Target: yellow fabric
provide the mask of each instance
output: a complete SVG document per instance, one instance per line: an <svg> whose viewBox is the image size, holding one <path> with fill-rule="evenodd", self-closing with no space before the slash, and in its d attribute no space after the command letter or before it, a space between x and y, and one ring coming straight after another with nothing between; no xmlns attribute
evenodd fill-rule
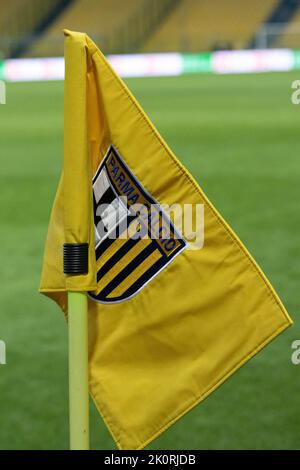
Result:
<svg viewBox="0 0 300 470"><path fill-rule="evenodd" d="M52 211L46 248L40 290L55 300L67 314L67 290L89 291L97 289L92 210L92 178L109 145L113 144L140 183L161 204L203 203L205 215L205 241L202 250L184 250L135 296L120 303L100 304L89 298L89 368L91 393L98 408L119 447L123 449L139 449L143 447L214 390L237 369L290 324L291 320L273 289L242 243L224 221L196 183L175 157L124 84L116 75L94 43L85 34L66 32L65 133L65 153L64 172ZM62 266L62 244L66 242L89 242L89 273L85 276L64 276Z"/></svg>

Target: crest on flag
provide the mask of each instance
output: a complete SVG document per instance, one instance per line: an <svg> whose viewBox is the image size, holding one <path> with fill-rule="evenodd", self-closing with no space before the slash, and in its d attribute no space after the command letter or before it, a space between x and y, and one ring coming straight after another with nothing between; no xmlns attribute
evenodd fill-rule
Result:
<svg viewBox="0 0 300 470"><path fill-rule="evenodd" d="M122 301L132 297L138 292L149 282L186 247L187 243L176 229L170 218L154 198L150 196L133 174L115 148L111 144L93 179L93 195L96 263L97 269L97 290L90 293L90 297L99 302L110 303Z"/></svg>

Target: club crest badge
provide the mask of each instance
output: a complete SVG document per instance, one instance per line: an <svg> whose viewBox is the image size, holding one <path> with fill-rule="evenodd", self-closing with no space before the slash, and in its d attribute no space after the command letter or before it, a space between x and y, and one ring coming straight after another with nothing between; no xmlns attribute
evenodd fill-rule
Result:
<svg viewBox="0 0 300 470"><path fill-rule="evenodd" d="M175 256L184 250L186 246L186 242L176 229L168 216L154 198L150 196L133 174L115 148L111 144L93 179L93 188L96 262L97 272L97 290L89 293L90 297L99 302L106 303L120 302L128 299L136 294L173 260Z"/></svg>

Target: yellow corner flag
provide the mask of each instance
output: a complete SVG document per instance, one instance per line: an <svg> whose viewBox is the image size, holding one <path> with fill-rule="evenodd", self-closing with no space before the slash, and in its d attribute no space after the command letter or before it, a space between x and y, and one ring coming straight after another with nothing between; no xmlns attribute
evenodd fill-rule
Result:
<svg viewBox="0 0 300 470"><path fill-rule="evenodd" d="M92 41L84 34L65 31L65 48L66 71L65 88L65 152L64 169L52 211L45 251L40 291L55 300L67 315L67 295L69 291L87 292L88 298L89 385L91 394L119 449L141 449L207 396L292 322L269 282L241 242L219 214L192 177L178 161L123 82L116 74ZM88 251L88 272L76 276L63 272L63 244L85 244ZM195 236L187 208L199 208L200 215ZM192 235L199 238L195 244Z"/></svg>

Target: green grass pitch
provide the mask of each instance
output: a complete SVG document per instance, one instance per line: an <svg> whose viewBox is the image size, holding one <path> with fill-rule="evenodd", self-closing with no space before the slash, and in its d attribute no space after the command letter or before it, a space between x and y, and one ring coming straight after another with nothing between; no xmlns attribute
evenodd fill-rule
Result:
<svg viewBox="0 0 300 470"><path fill-rule="evenodd" d="M151 449L257 449L300 448L300 383L299 379L300 367L291 363L291 342L300 338L298 313L300 297L299 192L300 164L300 108L291 104L291 82L298 77L296 73L236 76L221 76L203 75L174 78L130 79L127 83L175 153L192 173L211 200L240 237L265 271L295 321L295 325L268 346L221 387L152 444ZM67 329L63 316L56 305L37 292L44 244L49 216L61 169L63 152L63 87L61 83L7 84L7 105L0 107L1 208L0 337L7 344L7 365L0 367L0 449L55 449L68 448L68 402ZM114 449L114 443L91 403L91 446L95 449Z"/></svg>

